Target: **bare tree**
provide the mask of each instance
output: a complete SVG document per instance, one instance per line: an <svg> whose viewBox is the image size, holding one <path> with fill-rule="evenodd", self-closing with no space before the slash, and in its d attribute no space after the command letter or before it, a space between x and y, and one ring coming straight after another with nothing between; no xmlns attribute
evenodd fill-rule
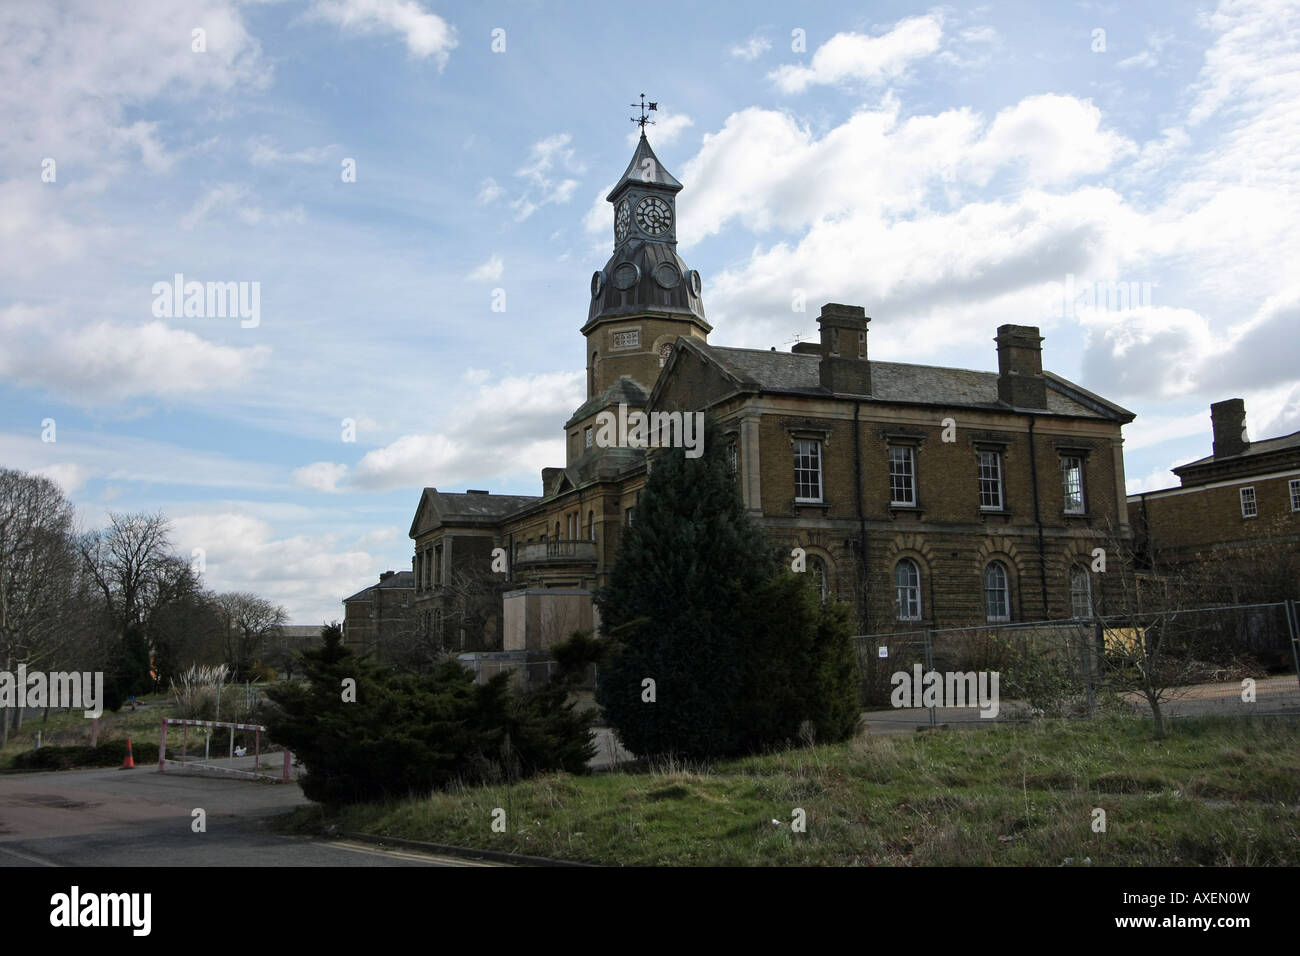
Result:
<svg viewBox="0 0 1300 956"><path fill-rule="evenodd" d="M232 678L237 681L250 679L267 649L268 642L277 637L288 619L284 608L254 594L242 591L216 595L215 602L225 620L225 640L226 660L232 671Z"/></svg>
<svg viewBox="0 0 1300 956"><path fill-rule="evenodd" d="M97 622L87 608L85 582L81 575L73 539L73 509L57 485L46 477L0 468L0 660L9 673L18 665L56 667L68 664L84 667L92 662ZM8 710L0 716L0 746L8 740L11 715ZM13 715L18 726L22 724L23 710L16 707Z"/></svg>
<svg viewBox="0 0 1300 956"><path fill-rule="evenodd" d="M128 515L111 513L109 527L85 535L80 544L81 557L99 592L107 617L119 642L118 673L121 694L135 693L152 685L150 662L157 611L200 590L198 577L188 563L172 551L169 522L161 513Z"/></svg>
<svg viewBox="0 0 1300 956"><path fill-rule="evenodd" d="M1116 533L1112 525L1106 537L1106 568L1096 604L1103 623L1101 651L1106 661L1106 683L1113 688L1137 693L1147 704L1152 714L1156 739L1167 736L1162 705L1185 694L1201 673L1194 653L1195 601L1201 583L1180 568L1164 568L1142 571L1130 557L1128 539Z"/></svg>

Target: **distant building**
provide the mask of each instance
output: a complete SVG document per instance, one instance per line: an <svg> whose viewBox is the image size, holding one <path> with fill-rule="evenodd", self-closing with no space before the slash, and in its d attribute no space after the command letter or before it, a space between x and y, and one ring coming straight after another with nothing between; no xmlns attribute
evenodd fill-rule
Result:
<svg viewBox="0 0 1300 956"><path fill-rule="evenodd" d="M277 631L268 637L263 652L263 661L275 669L278 679L290 679L298 673L296 655L303 651L322 646L321 625L282 625Z"/></svg>
<svg viewBox="0 0 1300 956"><path fill-rule="evenodd" d="M1182 481L1178 487L1130 495L1127 504L1139 563L1149 569L1193 568L1205 577L1207 589L1220 584L1224 592L1208 596L1231 600L1254 599L1274 600L1300 597L1300 581L1295 581L1300 544L1300 432L1258 441L1248 439L1245 402L1238 397L1211 404L1212 455L1171 469Z"/></svg>
<svg viewBox="0 0 1300 956"><path fill-rule="evenodd" d="M412 618L413 572L388 570L382 573L377 582L344 599L344 615L343 628L345 645L357 653L373 652L381 655L384 642L401 638L410 627Z"/></svg>

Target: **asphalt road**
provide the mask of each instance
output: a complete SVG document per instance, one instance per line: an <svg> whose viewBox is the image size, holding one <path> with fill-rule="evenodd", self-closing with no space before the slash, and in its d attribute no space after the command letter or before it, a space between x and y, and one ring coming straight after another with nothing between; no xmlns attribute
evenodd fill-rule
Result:
<svg viewBox="0 0 1300 956"><path fill-rule="evenodd" d="M481 865L470 861L404 851L394 852L345 841L326 841L276 834L267 825L268 818L308 802L296 784L278 784L185 773L159 774L153 765L130 770L98 770L0 775L0 867L45 866L445 866ZM196 807L206 811L206 832L196 834L192 827Z"/></svg>

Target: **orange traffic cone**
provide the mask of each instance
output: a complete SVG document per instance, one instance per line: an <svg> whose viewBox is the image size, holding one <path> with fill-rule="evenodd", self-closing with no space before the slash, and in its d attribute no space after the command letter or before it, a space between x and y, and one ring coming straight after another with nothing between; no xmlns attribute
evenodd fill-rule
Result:
<svg viewBox="0 0 1300 956"><path fill-rule="evenodd" d="M127 741L127 747L125 760L121 769L134 769L135 767L132 750L131 740L128 736Z"/></svg>

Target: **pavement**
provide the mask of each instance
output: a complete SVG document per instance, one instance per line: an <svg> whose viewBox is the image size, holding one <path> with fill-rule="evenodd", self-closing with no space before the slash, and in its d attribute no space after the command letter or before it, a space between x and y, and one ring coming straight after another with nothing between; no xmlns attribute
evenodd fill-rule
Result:
<svg viewBox="0 0 1300 956"><path fill-rule="evenodd" d="M296 783L278 784L192 772L158 774L156 764L130 770L102 769L45 773L0 775L0 867L49 866L446 866L484 865L470 861L409 851L391 851L348 841L328 841L276 833L267 825L269 818L309 803ZM206 811L206 833L193 832L193 809Z"/></svg>

